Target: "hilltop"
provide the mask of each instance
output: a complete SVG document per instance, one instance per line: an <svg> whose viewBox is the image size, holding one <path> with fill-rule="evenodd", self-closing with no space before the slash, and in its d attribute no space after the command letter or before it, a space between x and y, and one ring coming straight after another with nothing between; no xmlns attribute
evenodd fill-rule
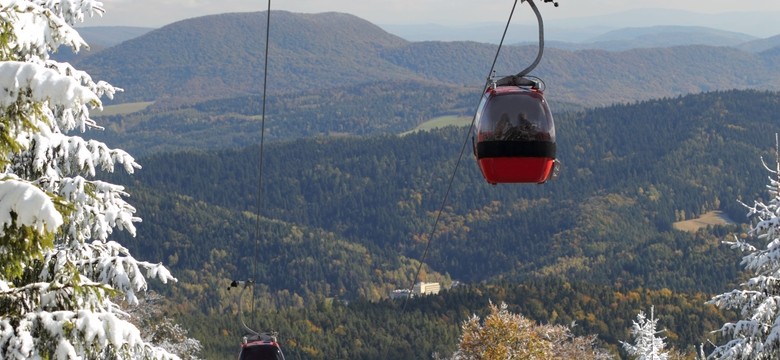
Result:
<svg viewBox="0 0 780 360"><path fill-rule="evenodd" d="M90 56L78 64L96 77L103 78L126 89L128 96L125 101L134 99L151 100L163 97L220 98L260 92L261 87L266 18L265 13L233 13L190 19L165 26L106 50L98 56ZM269 74L269 87L276 92L358 83L371 80L415 78L414 73L388 63L374 63L381 49L402 45L404 41L357 17L341 13L310 14L297 14L279 11L274 13L274 24L270 47Z"/></svg>

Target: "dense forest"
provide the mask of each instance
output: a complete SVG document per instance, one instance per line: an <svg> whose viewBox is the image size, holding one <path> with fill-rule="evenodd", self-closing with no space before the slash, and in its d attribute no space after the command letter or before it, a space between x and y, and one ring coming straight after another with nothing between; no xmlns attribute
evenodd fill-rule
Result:
<svg viewBox="0 0 780 360"><path fill-rule="evenodd" d="M686 352L694 352L694 346L708 339L714 340L711 330L719 327L731 314L724 315L713 306L702 305L710 297L703 293L680 294L666 289L654 290L642 288L626 289L560 281L539 280L520 283L500 283L478 286L464 286L445 291L439 295L416 298L407 302L402 300L370 302L363 300L348 302L320 301L301 308L287 308L279 310L261 309L247 317L263 328L278 330L287 359L429 359L433 354L448 355L455 350L462 322L473 315L484 315L490 302L510 304L511 310L542 322L572 326L575 334L599 334L601 345L619 354L617 343L628 339L632 320L638 311L653 306L670 344ZM217 316L191 313L179 319L203 341L206 358L223 358L237 351L237 340L241 336L235 315L228 313Z"/></svg>
<svg viewBox="0 0 780 360"><path fill-rule="evenodd" d="M703 303L713 294L732 288L739 280L739 254L719 242L743 231L739 225L705 228L695 233L673 230L672 223L719 209L737 222L745 222L745 211L737 201L762 197L766 179L760 157L772 154L774 142L765 125L775 123L780 101L776 92L726 91L557 113L559 159L564 163L560 178L543 185L488 185L481 179L468 144L425 262L422 280L464 284L436 298L412 301L441 303L421 317L411 311L398 317L398 305L384 300L392 289L410 287L449 177L453 174L468 128L453 127L401 136L392 134L323 136L271 142L264 147L263 174L259 172L258 146L219 150L150 152L139 161L145 167L132 177L115 177L116 181L127 184L144 223L138 225L138 238L120 240L140 257L169 264L181 282L165 293L174 304L170 310L192 329L192 335L206 342L210 359L226 356L239 337L235 291L226 290L231 279L256 279L257 325L280 330L293 358L384 358L379 351L452 352L462 319L487 307L488 300L504 301L537 321L566 324L577 321L577 332L598 334L608 346L628 338L627 331L635 314L654 304L673 345L685 349L699 343L723 322L724 314ZM404 331L389 326L389 317ZM371 336L381 330L388 336Z"/></svg>

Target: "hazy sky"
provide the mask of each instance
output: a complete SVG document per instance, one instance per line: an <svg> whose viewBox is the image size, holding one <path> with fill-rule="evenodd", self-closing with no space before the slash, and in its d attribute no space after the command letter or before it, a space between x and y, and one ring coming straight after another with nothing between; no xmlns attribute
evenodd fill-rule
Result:
<svg viewBox="0 0 780 360"><path fill-rule="evenodd" d="M433 23L438 24L466 24L484 22L505 21L514 0L277 0L271 2L272 10L284 10L306 13L315 13L333 11L353 14L377 24ZM267 1L231 0L102 0L108 13L101 19L88 19L84 26L113 26L117 25L151 27L159 27L183 19L219 13L261 11L267 8ZM559 0L560 6L556 8L549 4L542 4L542 0L536 0L546 19L559 19L608 14L634 9L655 8L676 9L711 14L737 11L746 12L780 12L780 1L776 0L569 0ZM519 17L518 22L533 21L526 4L518 4L527 18Z"/></svg>

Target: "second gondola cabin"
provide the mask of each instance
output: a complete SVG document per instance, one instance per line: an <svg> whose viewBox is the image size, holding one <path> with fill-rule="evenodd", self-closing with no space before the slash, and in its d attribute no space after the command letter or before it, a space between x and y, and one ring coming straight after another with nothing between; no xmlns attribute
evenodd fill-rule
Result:
<svg viewBox="0 0 780 360"><path fill-rule="evenodd" d="M476 131L474 145L474 151L481 171L486 181L491 184L506 183L544 183L551 177L554 171L556 151L555 132L553 117L542 91L536 87L516 86L498 86L492 85L486 91L479 105L475 119Z"/></svg>
<svg viewBox="0 0 780 360"><path fill-rule="evenodd" d="M285 359L280 346L275 336L273 336L266 334L254 334L244 338L244 340L241 345L241 350L238 360L283 360Z"/></svg>

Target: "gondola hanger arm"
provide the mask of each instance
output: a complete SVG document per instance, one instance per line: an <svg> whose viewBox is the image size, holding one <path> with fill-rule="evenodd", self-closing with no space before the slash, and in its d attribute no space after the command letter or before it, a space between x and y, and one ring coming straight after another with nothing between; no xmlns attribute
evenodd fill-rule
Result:
<svg viewBox="0 0 780 360"><path fill-rule="evenodd" d="M539 31L539 44L537 56L533 63L523 70L516 74L504 77L495 82L498 85L533 86L534 82L525 78L524 77L537 67L543 56L544 48L544 26L542 16L535 3L534 0L521 0L521 3L528 2L537 18ZM546 3L553 3L556 8L559 4L553 0L542 0Z"/></svg>

